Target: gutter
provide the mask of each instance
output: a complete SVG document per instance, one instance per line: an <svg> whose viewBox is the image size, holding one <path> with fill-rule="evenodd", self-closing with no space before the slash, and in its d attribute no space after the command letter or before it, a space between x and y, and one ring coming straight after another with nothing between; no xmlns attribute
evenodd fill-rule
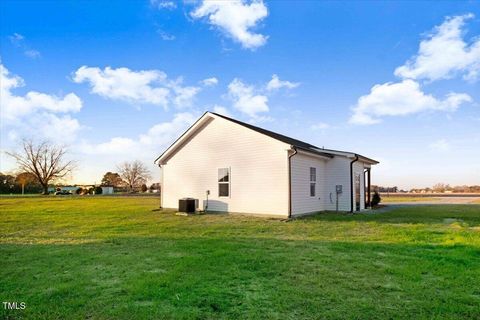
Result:
<svg viewBox="0 0 480 320"><path fill-rule="evenodd" d="M291 150L295 151L290 155L288 157L288 173L289 189L288 202L289 206L288 213L288 218L290 219L292 215L292 187L291 182L292 184L291 163L291 158L298 153L296 147L292 146L291 145Z"/></svg>
<svg viewBox="0 0 480 320"><path fill-rule="evenodd" d="M160 187L160 204L159 209L163 209L163 202L164 188L163 177L164 175L162 166L159 162L158 165L158 166L161 171L162 169L162 179ZM155 161L157 161L156 159Z"/></svg>
<svg viewBox="0 0 480 320"><path fill-rule="evenodd" d="M355 155L355 159L353 159L350 163L350 196L351 208L350 212L353 213L354 211L354 199L353 201L354 196L353 175L353 164L359 160L359 157L356 153Z"/></svg>

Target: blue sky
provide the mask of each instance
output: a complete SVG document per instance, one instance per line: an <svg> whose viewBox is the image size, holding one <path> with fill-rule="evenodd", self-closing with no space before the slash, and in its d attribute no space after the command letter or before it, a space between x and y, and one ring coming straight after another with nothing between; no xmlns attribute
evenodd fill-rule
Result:
<svg viewBox="0 0 480 320"><path fill-rule="evenodd" d="M176 2L153 0L149 1L106 1L84 2L2 1L0 25L2 80L0 139L2 151L16 149L22 138L48 139L69 145L71 156L78 160L78 168L70 178L72 182L85 183L99 182L104 172L113 170L120 162L139 159L148 164L156 181L160 174L152 161L205 110L215 110L245 121L328 148L354 151L382 161L373 172L374 183L407 188L431 185L438 182L454 184L480 184L480 3L474 1L434 2L351 2L289 1ZM0 171L14 170L14 164L2 152Z"/></svg>

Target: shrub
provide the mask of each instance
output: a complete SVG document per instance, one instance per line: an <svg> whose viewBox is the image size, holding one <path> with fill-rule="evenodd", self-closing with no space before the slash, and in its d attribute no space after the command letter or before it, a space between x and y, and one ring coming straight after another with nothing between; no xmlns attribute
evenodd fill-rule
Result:
<svg viewBox="0 0 480 320"><path fill-rule="evenodd" d="M95 189L95 194L102 194L103 191L101 187L100 186L96 186Z"/></svg>
<svg viewBox="0 0 480 320"><path fill-rule="evenodd" d="M79 195L83 193L83 189L81 187L79 188L75 191L76 194Z"/></svg>
<svg viewBox="0 0 480 320"><path fill-rule="evenodd" d="M92 187L88 188L88 194L92 194L90 195L94 194L94 189L95 188Z"/></svg>
<svg viewBox="0 0 480 320"><path fill-rule="evenodd" d="M142 192L146 192L147 191L147 187L146 184L142 184L141 189Z"/></svg>
<svg viewBox="0 0 480 320"><path fill-rule="evenodd" d="M381 201L381 198L378 192L379 191L375 191L373 196L371 202L372 207L376 207Z"/></svg>

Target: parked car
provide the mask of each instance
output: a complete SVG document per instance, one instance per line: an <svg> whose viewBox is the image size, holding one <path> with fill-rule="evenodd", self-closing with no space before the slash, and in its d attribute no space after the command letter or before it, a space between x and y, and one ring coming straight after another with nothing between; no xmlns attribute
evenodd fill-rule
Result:
<svg viewBox="0 0 480 320"><path fill-rule="evenodd" d="M71 191L61 190L60 191L56 191L55 194L56 195L72 195L72 192Z"/></svg>

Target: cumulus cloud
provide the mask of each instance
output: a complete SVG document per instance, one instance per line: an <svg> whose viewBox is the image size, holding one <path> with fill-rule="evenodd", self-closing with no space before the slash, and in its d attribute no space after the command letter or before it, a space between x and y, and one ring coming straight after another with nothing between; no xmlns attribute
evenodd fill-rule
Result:
<svg viewBox="0 0 480 320"><path fill-rule="evenodd" d="M228 86L228 93L227 95L233 103L233 107L243 113L251 117L251 121L260 122L270 121L273 119L264 115L262 116L259 114L269 112L270 109L268 104L269 98L274 92L283 89L292 89L298 86L300 84L287 81L281 81L275 73L267 84L256 86L247 84L236 77Z"/></svg>
<svg viewBox="0 0 480 320"><path fill-rule="evenodd" d="M166 82L167 76L165 73L157 70L137 71L133 71L127 68L120 68L114 69L107 67L103 70L97 67L92 67L82 66L74 73L73 81L77 83L89 82L91 88L91 92L106 98L131 102L150 103L167 107L169 91L168 89L157 85Z"/></svg>
<svg viewBox="0 0 480 320"><path fill-rule="evenodd" d="M166 74L159 70L149 70L133 71L128 68L123 67L115 69L109 67L103 68L82 66L73 74L73 81L77 83L89 83L92 93L97 94L108 99L125 101L131 103L147 103L164 107L166 109L171 102L181 108L190 106L195 96L201 89L198 87L187 86L183 87L181 78L173 81L168 79Z"/></svg>
<svg viewBox="0 0 480 320"><path fill-rule="evenodd" d="M201 89L198 87L183 87L178 85L174 85L172 88L175 93L175 97L173 99L173 103L179 108L183 108L192 106L193 101L195 97L200 91Z"/></svg>
<svg viewBox="0 0 480 320"><path fill-rule="evenodd" d="M218 79L215 77L209 77L211 78L207 78L201 81L201 83L205 86L209 87L210 86L214 86L218 84Z"/></svg>
<svg viewBox="0 0 480 320"><path fill-rule="evenodd" d="M194 123L197 118L195 114L185 112L175 114L171 120L159 123L153 126L143 134L133 137L127 137L117 136L105 141L96 142L91 142L84 140L78 143L75 149L76 157L81 163L79 170L83 174L76 179L85 183L92 183L98 179L107 171L115 170L115 165L124 161L128 161L139 160L145 163L154 175L153 181L157 181L159 171L157 166L153 164L155 158L159 155L170 145L190 126Z"/></svg>
<svg viewBox="0 0 480 320"><path fill-rule="evenodd" d="M219 105L214 105L213 108L213 112L215 112L215 113L229 117L231 116L230 113L227 108L224 107Z"/></svg>
<svg viewBox="0 0 480 320"><path fill-rule="evenodd" d="M463 39L464 32L463 28L466 20L473 18L473 13L461 16L447 17L443 23L437 27L421 41L418 54L410 59L403 65L395 69L394 74L404 79L403 81L395 83L390 82L373 86L370 93L359 98L357 104L352 108L353 114L350 119L350 123L359 124L372 124L380 122L383 116L403 116L428 111L455 111L461 104L474 101L469 95L462 93L450 93L442 100L423 92L418 80L436 81L443 79L448 79L461 74L465 80L473 81L477 79L480 69L480 39L475 39L471 44L467 44Z"/></svg>
<svg viewBox="0 0 480 320"><path fill-rule="evenodd" d="M50 113L43 113L26 120L26 124L31 129L24 129L23 132L29 132L29 136L36 136L40 133L43 139L62 144L75 142L78 133L82 127L77 119L73 118L69 115L60 116Z"/></svg>
<svg viewBox="0 0 480 320"><path fill-rule="evenodd" d="M233 100L233 107L242 112L252 117L252 118L256 118L259 113L268 112L269 110L268 101L268 97L262 94L256 93L253 86L247 85L240 80L236 78L228 85L228 93L229 97Z"/></svg>
<svg viewBox="0 0 480 320"><path fill-rule="evenodd" d="M473 13L459 16L449 17L440 25L435 27L431 33L427 35L425 39L420 42L418 54L410 59L403 65L399 67L395 70L395 75L403 78L418 79L424 79L432 81L451 78L460 74L467 80L473 81L478 78L480 70L480 38L478 37L469 43L465 42L463 38L465 21L474 17Z"/></svg>
<svg viewBox="0 0 480 320"><path fill-rule="evenodd" d="M468 94L450 93L442 100L437 99L431 95L425 94L421 89L419 83L408 79L398 83L388 83L376 85L371 89L370 93L359 98L357 104L353 109L353 114L349 122L356 124L372 124L380 122L382 117L389 116L403 116L428 111L454 111L463 103L473 101Z"/></svg>
<svg viewBox="0 0 480 320"><path fill-rule="evenodd" d="M250 49L255 49L264 45L267 41L267 37L261 34L255 33L251 30L262 20L268 15L268 9L262 1L253 1L249 3L242 0L218 1L212 1L204 0L200 5L193 10L190 14L194 19L199 19L206 18L209 24L217 28L235 41L241 44L243 48Z"/></svg>
<svg viewBox="0 0 480 320"><path fill-rule="evenodd" d="M80 145L80 149L82 153L100 155L115 155L127 153L136 153L138 150L136 144L134 140L130 138L120 137L113 137L109 141L96 144L91 144L84 142Z"/></svg>
<svg viewBox="0 0 480 320"><path fill-rule="evenodd" d="M273 91L278 90L282 88L291 89L295 88L299 86L299 83L287 81L283 81L279 79L278 75L274 74L273 76L272 74L272 78L267 84L266 89L269 91Z"/></svg>
<svg viewBox="0 0 480 320"><path fill-rule="evenodd" d="M16 144L23 138L30 138L47 139L53 142L68 143L74 141L81 126L77 119L71 117L68 113L74 113L79 111L82 107L82 101L74 93L70 93L62 97L34 91L29 91L23 95L15 95L14 90L24 86L25 82L21 77L11 74L7 68L2 64L0 64L0 108L2 139L7 138L11 143Z"/></svg>
<svg viewBox="0 0 480 320"><path fill-rule="evenodd" d="M48 111L54 113L59 113L78 112L82 107L82 101L76 94L70 93L62 97L33 91L29 91L24 95L16 95L11 91L25 85L22 78L18 76L10 74L9 70L2 64L0 64L0 93L1 99L0 104L0 109L2 118L10 121L14 121L20 118L38 111Z"/></svg>
<svg viewBox="0 0 480 320"><path fill-rule="evenodd" d="M140 135L135 139L124 137L114 137L108 141L95 144L84 142L80 145L80 149L83 153L90 154L115 155L134 155L134 157L152 157L152 154L158 154L172 143L190 126L195 122L196 118L193 114L185 112L186 113L177 113L171 121L164 122L154 125L145 133Z"/></svg>

